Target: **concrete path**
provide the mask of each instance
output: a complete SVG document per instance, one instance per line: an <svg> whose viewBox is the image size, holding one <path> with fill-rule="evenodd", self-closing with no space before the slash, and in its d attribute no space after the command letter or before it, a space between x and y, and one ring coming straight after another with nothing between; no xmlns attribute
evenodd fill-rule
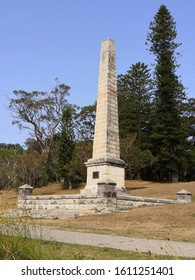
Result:
<svg viewBox="0 0 195 280"><path fill-rule="evenodd" d="M178 257L178 256L190 258L195 258L195 243L180 242L157 240L152 240L140 238L136 238L117 236L98 234L79 232L68 231L42 227L41 228L37 228L31 231L32 237L36 238L40 238L44 240L50 240L61 242L74 244L87 245L101 247L113 248L127 251L150 252L153 254L168 255Z"/></svg>
<svg viewBox="0 0 195 280"><path fill-rule="evenodd" d="M135 238L109 235L79 232L70 231L44 227L28 227L27 229L21 225L17 227L13 225L5 226L7 225L0 224L0 231L5 234L12 235L17 235L40 239L44 240L61 242L65 243L85 245L118 249L127 251L148 252L152 254L162 255L166 255L178 257L195 258L195 243L181 242L159 240L155 240L140 238Z"/></svg>

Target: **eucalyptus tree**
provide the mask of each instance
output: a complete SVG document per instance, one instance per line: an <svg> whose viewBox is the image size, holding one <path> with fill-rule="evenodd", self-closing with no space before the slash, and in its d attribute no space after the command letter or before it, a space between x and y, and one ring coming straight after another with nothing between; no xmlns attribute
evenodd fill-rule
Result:
<svg viewBox="0 0 195 280"><path fill-rule="evenodd" d="M18 125L20 129L26 129L30 131L31 138L35 138L40 146L42 152L48 155L50 151L56 131L62 118L63 113L64 109L70 106L66 98L69 94L70 87L64 84L59 83L58 79L56 79L56 86L48 92L37 91L27 92L23 90L14 90L15 97L10 100L9 108L12 113L13 119L12 123Z"/></svg>

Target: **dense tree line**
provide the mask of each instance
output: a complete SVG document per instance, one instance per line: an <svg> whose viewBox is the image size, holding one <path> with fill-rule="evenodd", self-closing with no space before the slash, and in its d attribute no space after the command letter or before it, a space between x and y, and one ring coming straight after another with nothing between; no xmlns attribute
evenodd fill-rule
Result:
<svg viewBox="0 0 195 280"><path fill-rule="evenodd" d="M161 5L149 27L146 43L148 50L155 58L152 68L140 61L130 66L126 73L118 76L118 92L121 157L127 163L126 172L126 177L130 179L142 179L162 181L182 181L195 179L194 167L195 163L195 100L187 98L184 87L177 73L178 66L177 57L180 44L176 42L177 33L174 19L165 5ZM9 107L13 114L14 119L13 123L18 125L22 129L29 129L31 133L23 148L17 144L0 144L0 188L11 186L18 186L26 183L35 186L41 186L46 183L57 180L62 181L62 186L71 188L74 181L86 181L86 168L84 163L92 156L92 146L94 130L96 104L82 108L68 103L67 98L69 94L70 87L56 80L56 86L49 92L42 92L34 91L30 93L22 90L14 92L15 98L11 99Z"/></svg>
<svg viewBox="0 0 195 280"><path fill-rule="evenodd" d="M194 122L193 110L194 108L193 99L187 100L186 94L184 88L176 71L179 66L177 62L176 58L180 44L175 41L177 35L175 22L166 6L162 5L159 9L153 20L150 24L146 43L151 54L155 56L153 75L151 80L151 72L144 63L139 62L131 66L126 75L120 75L118 80L119 102L119 113L121 128L121 135L122 141L129 143L129 153L124 152L128 166L127 175L130 177L144 178L164 181L193 180L194 176L193 167L194 143L193 138ZM130 137L130 141L126 140ZM133 136L133 143L131 139Z"/></svg>
<svg viewBox="0 0 195 280"><path fill-rule="evenodd" d="M0 143L0 188L6 188L10 186L15 186L17 187L23 184L29 184L34 187L38 187L53 181L59 181L62 183L62 187L71 188L73 182L82 182L86 180L86 168L84 163L91 157L92 151L92 144L95 120L95 104L81 108L74 106L68 106L64 108L59 126L55 133L48 153L42 150L38 138L28 138L25 143L25 147L23 147L18 144L10 144Z"/></svg>

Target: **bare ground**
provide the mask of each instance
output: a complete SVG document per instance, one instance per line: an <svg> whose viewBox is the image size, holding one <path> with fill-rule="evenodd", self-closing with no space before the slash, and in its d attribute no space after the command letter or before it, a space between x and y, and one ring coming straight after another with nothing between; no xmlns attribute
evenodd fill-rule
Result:
<svg viewBox="0 0 195 280"><path fill-rule="evenodd" d="M133 195L149 197L167 198L176 199L176 193L182 189L186 189L192 193L193 197L192 203L186 204L154 206L149 207L132 209L124 212L107 214L82 216L75 219L55 220L45 220L47 219L36 220L36 223L44 225L63 228L69 230L77 230L81 231L102 233L135 237L139 237L169 240L195 242L195 182L183 183L157 183L141 181L126 181L126 185L129 192ZM74 193L79 193L79 187L75 190L62 190L58 184L54 184L34 190L32 194L51 194ZM4 209L9 207L13 208L16 207L17 195L13 190L8 192L0 191L0 209L2 209L1 205L2 203Z"/></svg>

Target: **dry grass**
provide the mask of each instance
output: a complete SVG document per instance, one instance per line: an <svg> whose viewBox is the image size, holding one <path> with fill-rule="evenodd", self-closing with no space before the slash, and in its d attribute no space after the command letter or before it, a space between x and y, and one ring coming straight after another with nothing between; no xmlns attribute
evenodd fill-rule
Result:
<svg viewBox="0 0 195 280"><path fill-rule="evenodd" d="M84 183L80 184L75 184L73 185L73 189L69 190L70 189L63 189L59 183L52 183L47 186L41 187L42 188L37 188L33 190L33 195L53 195L72 194L78 194L80 193L80 189L84 187L85 184Z"/></svg>
<svg viewBox="0 0 195 280"><path fill-rule="evenodd" d="M181 241L186 241L195 242L195 199L192 203L179 205L170 205L154 206L142 208L132 209L128 211L117 213L98 215L90 215L79 217L75 219L57 220L37 220L36 222L42 225L48 225L63 228L69 230L74 230L89 231L110 234L159 239L167 239ZM186 189L192 193L195 197L195 182L185 183L176 183L166 184L141 181L127 181L126 184L128 190L133 195L149 197L168 198L176 198L176 193L182 189ZM48 194L79 193L79 189L73 190L62 190L58 184L51 184L49 186L34 190L32 194ZM6 193L1 191L0 195L0 202L7 200L10 202L13 207L16 205L17 195L13 190Z"/></svg>
<svg viewBox="0 0 195 280"><path fill-rule="evenodd" d="M69 230L74 230L112 234L136 237L142 237L150 239L160 239L195 242L195 204L193 203L189 205L167 205L133 209L126 212L98 215L89 215L80 217L76 219L58 220L42 220L40 225L47 225L60 227Z"/></svg>
<svg viewBox="0 0 195 280"><path fill-rule="evenodd" d="M155 197L172 199L176 199L176 193L182 189L186 189L194 195L195 195L195 182L191 182L173 183L157 183L145 181L137 181L131 180L133 181L126 181L126 186L131 195L141 196L150 197Z"/></svg>
<svg viewBox="0 0 195 280"><path fill-rule="evenodd" d="M17 193L15 189L10 189L12 190L1 190L0 193L0 211L10 209L16 209L17 207Z"/></svg>

